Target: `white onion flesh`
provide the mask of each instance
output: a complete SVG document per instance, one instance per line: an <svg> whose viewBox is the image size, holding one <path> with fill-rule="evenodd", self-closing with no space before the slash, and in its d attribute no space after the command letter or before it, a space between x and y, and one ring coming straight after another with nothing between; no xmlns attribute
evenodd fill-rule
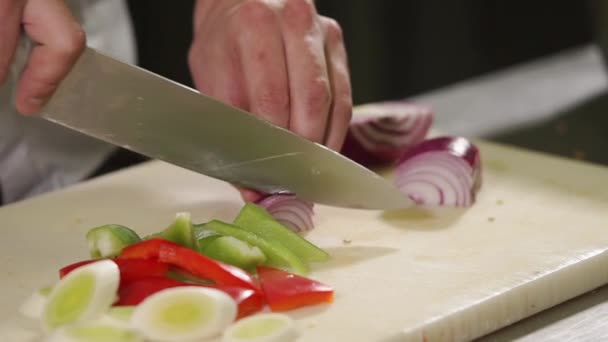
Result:
<svg viewBox="0 0 608 342"><path fill-rule="evenodd" d="M284 193L277 193L261 199L257 204L263 207L279 222L289 228L298 233L304 233L314 229L314 221L313 217L314 213L314 206L312 202L303 200L292 194Z"/></svg>
<svg viewBox="0 0 608 342"><path fill-rule="evenodd" d="M403 194L413 200L419 207L469 207L475 202L476 194L479 189L481 181L479 152L476 147L464 138L441 137L424 141L402 157L396 170L395 185Z"/></svg>

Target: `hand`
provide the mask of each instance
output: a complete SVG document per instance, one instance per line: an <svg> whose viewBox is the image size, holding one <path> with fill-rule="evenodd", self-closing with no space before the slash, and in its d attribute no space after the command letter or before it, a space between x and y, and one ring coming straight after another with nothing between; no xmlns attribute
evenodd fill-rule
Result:
<svg viewBox="0 0 608 342"><path fill-rule="evenodd" d="M84 31L72 15L63 0L0 0L0 84L4 83L7 77L13 61L22 25L26 33L35 45L32 50L26 66L17 85L16 106L20 113L28 115L38 113L54 92L61 81L67 74L84 48L86 40Z"/></svg>
<svg viewBox="0 0 608 342"><path fill-rule="evenodd" d="M340 27L334 20L318 15L312 0L200 0L196 4L194 22L194 37L189 54L189 64L196 87L202 92L253 113L273 123L335 150L339 150L345 137L352 110L351 88L346 55Z"/></svg>
<svg viewBox="0 0 608 342"><path fill-rule="evenodd" d="M340 26L332 19L318 15L313 0L197 0L194 17L194 37L189 53L188 59L195 86L202 92L250 112L313 141L327 145L331 149L340 150L344 140L352 114L352 100L350 79L346 53ZM244 201L255 201L261 196L256 191L238 188Z"/></svg>

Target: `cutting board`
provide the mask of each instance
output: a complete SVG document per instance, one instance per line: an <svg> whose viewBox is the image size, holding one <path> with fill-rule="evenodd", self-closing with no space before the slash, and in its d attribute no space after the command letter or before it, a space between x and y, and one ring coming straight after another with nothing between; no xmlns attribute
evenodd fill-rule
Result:
<svg viewBox="0 0 608 342"><path fill-rule="evenodd" d="M483 185L476 204L470 209L425 211L412 209L390 212L342 209L322 206L316 206L316 230L306 236L332 254L331 262L314 265L310 276L334 287L336 292L334 304L297 310L290 313L298 322L302 341L460 341L476 338L602 285L608 282L608 169L479 141L483 163ZM125 224L144 234L164 228L178 211L191 211L194 221L201 222L216 218L227 220L233 219L243 203L230 185L160 162L151 162L54 193L0 209L0 225L2 230L0 268L2 274L0 312L0 336L10 336L11 341L26 340L29 335L8 324L24 324L16 312L18 306L34 289L55 281L59 267L87 257L84 234L90 227L108 223ZM392 176L389 170L381 171L388 179Z"/></svg>

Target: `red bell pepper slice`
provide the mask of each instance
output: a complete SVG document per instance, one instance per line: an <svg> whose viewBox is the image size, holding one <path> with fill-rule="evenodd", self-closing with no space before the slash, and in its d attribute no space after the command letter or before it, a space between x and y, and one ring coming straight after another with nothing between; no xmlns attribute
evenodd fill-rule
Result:
<svg viewBox="0 0 608 342"><path fill-rule="evenodd" d="M195 276L211 280L220 285L228 285L252 289L256 291L260 291L259 287L254 278L247 272L235 266L224 263L208 257L191 249L161 238L154 238L136 243L124 248L119 256L122 259L152 259L178 267L186 271Z"/></svg>
<svg viewBox="0 0 608 342"><path fill-rule="evenodd" d="M301 276L278 269L264 266L257 266L257 272L265 298L272 311L287 311L306 306L333 302L333 298L334 290L330 287L315 280L306 278Z"/></svg>
<svg viewBox="0 0 608 342"><path fill-rule="evenodd" d="M124 284L138 279L156 276L165 276L169 271L169 265L156 260L140 259L108 259L116 263L120 272L120 283ZM91 259L89 260L80 261L64 267L58 271L61 279L74 270L80 267L104 259Z"/></svg>
<svg viewBox="0 0 608 342"><path fill-rule="evenodd" d="M155 293L168 288L183 286L195 286L215 288L225 292L233 298L238 304L238 314L237 318L241 318L261 310L265 305L263 296L260 292L250 289L233 286L196 284L181 281L166 277L148 277L150 278L141 279L134 281L119 289L118 294L119 298L115 305L121 306L130 305L138 305L148 297Z"/></svg>
<svg viewBox="0 0 608 342"><path fill-rule="evenodd" d="M149 296L164 289L175 287L182 286L182 282L168 277L150 277L148 278L143 278L120 287L118 291L118 301L114 304L120 306L135 305L139 304Z"/></svg>

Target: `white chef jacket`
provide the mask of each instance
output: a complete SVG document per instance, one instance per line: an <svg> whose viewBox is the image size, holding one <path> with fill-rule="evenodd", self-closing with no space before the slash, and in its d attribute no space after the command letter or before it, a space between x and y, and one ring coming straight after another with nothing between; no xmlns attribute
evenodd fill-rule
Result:
<svg viewBox="0 0 608 342"><path fill-rule="evenodd" d="M12 203L39 194L65 187L81 181L94 171L116 148L106 143L101 142L38 118L27 118L14 111L14 94L18 71L13 68L6 83L0 88L0 182L4 203ZM68 4L77 18L82 23L87 35L87 45L127 63L136 64L135 39L126 3L122 0L67 0Z"/></svg>

